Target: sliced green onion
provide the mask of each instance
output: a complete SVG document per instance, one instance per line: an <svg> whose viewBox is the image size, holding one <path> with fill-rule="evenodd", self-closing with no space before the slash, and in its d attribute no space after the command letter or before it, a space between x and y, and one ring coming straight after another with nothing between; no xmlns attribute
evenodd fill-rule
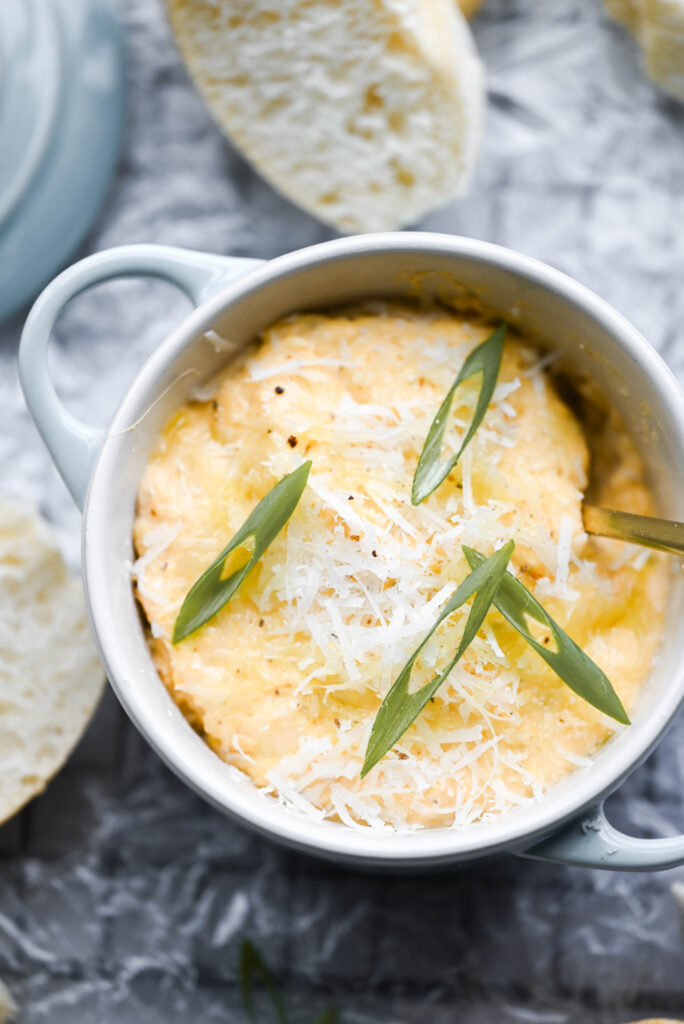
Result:
<svg viewBox="0 0 684 1024"><path fill-rule="evenodd" d="M417 505L424 501L442 482L453 469L483 420L495 389L500 368L507 325L503 323L469 354L453 384L442 403L431 425L415 471L412 488L412 504ZM442 443L455 392L461 383L478 373L482 374L480 389L472 421L456 455L440 462Z"/></svg>
<svg viewBox="0 0 684 1024"><path fill-rule="evenodd" d="M240 980L242 1000L246 1013L251 1024L260 1024L261 1018L257 1017L254 1003L253 992L255 982L260 982L264 987L274 1009L279 1024L288 1024L288 1019L283 1002L269 969L260 953L248 939L242 942L240 954ZM338 1016L336 1009L329 1008L315 1018L313 1024L337 1024Z"/></svg>
<svg viewBox="0 0 684 1024"><path fill-rule="evenodd" d="M240 958L240 978L242 1001L249 1020L253 1024L257 1024L258 1020L254 1006L253 989L255 980L259 981L264 987L269 996L280 1024L287 1024L287 1018L284 1005L268 968L260 953L248 939L242 942Z"/></svg>
<svg viewBox="0 0 684 1024"><path fill-rule="evenodd" d="M380 706L373 725L361 774L362 779L392 747L411 725L448 676L476 635L494 599L515 546L512 540L481 564L461 583L447 603L433 626L404 667ZM408 690L412 669L420 653L442 622L470 599L475 596L458 649L446 668L418 691L412 694Z"/></svg>
<svg viewBox="0 0 684 1024"><path fill-rule="evenodd" d="M572 639L565 633L524 585L507 572L504 576L493 602L497 609L562 680L576 693L591 705L622 724L631 724L626 712L612 685L604 673ZM555 651L539 643L532 634L526 620L527 616L549 630L555 643ZM475 569L485 563L485 556L471 548L464 546L463 551L471 568Z"/></svg>
<svg viewBox="0 0 684 1024"><path fill-rule="evenodd" d="M186 596L175 622L172 640L173 644L177 644L212 619L235 593L271 543L286 524L297 505L306 485L312 461L308 461L280 480L257 505L230 542L196 582ZM243 545L250 539L254 540L251 556L245 564L223 578L224 566L231 552Z"/></svg>

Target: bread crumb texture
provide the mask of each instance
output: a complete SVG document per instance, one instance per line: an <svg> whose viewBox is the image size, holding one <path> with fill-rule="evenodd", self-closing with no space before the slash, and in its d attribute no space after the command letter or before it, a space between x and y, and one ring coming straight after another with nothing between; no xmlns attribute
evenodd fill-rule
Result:
<svg viewBox="0 0 684 1024"><path fill-rule="evenodd" d="M466 19L454 0L324 0L167 0L171 21L183 55L218 124L276 189L327 223L345 232L386 231L417 220L431 209L463 193L469 181L478 149L484 105L484 76Z"/></svg>
<svg viewBox="0 0 684 1024"><path fill-rule="evenodd" d="M80 581L71 578L63 561L51 528L32 508L8 499L0 499L0 822L6 820L42 789L65 761L90 718L102 691L103 673L88 627Z"/></svg>

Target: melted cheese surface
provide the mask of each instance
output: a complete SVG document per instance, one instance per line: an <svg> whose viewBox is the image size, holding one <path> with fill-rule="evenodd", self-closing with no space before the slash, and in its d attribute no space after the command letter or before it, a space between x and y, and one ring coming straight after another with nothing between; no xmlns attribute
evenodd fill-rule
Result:
<svg viewBox="0 0 684 1024"><path fill-rule="evenodd" d="M363 781L359 776L370 729L382 699L468 569L460 544L468 544L487 554L510 537L517 541L511 568L556 620L607 673L629 714L657 651L667 591L665 558L621 543L588 538L582 529L581 506L589 465L588 446L577 418L555 391L539 353L509 333L496 392L482 425L451 476L417 509L410 502L412 477L429 425L466 356L492 326L443 311L379 304L333 315L298 315L280 322L226 368L210 401L188 403L169 423L148 463L140 488L134 532L136 591L150 624L150 641L157 668L174 699L220 757L244 771L258 785L308 814L375 829L468 825L535 799L594 755L618 726L574 694L494 610L490 611L481 632L417 722ZM306 459L313 461L309 482L295 513L233 598L204 628L174 647L169 640L185 594L274 484ZM647 514L653 510L640 459L629 437L618 435L593 500ZM454 652L469 610L467 605L442 624L413 673L412 689L429 680ZM445 447L455 452L473 414L478 378L457 390Z"/></svg>

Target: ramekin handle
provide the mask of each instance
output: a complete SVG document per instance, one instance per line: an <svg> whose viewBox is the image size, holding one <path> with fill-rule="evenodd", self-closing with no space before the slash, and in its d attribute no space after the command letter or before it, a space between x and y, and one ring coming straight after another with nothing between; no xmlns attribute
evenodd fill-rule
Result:
<svg viewBox="0 0 684 1024"><path fill-rule="evenodd" d="M238 277L261 264L261 260L221 256L158 245L131 245L111 249L89 256L63 272L45 288L32 307L22 333L19 354L19 375L29 409L57 467L76 503L82 508L94 459L104 432L80 421L62 405L49 376L47 355L50 338L56 320L67 303L83 291L101 282L119 277L150 276L166 280L181 289L196 306L233 278Z"/></svg>
<svg viewBox="0 0 684 1024"><path fill-rule="evenodd" d="M519 854L525 857L577 866L609 870L637 872L667 869L684 864L684 835L654 839L633 837L619 831L606 819L602 803L590 813L547 839Z"/></svg>

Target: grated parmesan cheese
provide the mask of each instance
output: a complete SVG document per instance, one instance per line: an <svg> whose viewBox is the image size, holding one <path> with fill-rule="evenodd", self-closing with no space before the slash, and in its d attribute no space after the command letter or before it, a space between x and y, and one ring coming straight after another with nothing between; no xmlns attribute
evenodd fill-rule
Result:
<svg viewBox="0 0 684 1024"><path fill-rule="evenodd" d="M152 652L169 690L200 723L214 751L295 812L356 828L408 831L427 826L463 828L536 800L569 771L586 762L612 733L613 725L569 690L493 610L483 629L416 723L362 782L359 773L376 711L400 671L468 570L459 546L466 543L488 554L512 536L517 542L511 570L607 671L629 710L658 645L652 619L663 611L662 561L631 556L617 566L614 548L586 537L580 516L589 452L577 420L554 390L545 369L550 361L511 336L506 345L501 375L485 420L448 480L420 507L409 503L413 471L430 423L468 352L490 330L486 324L440 311L377 303L348 314L291 316L268 331L260 345L234 360L218 381L215 405L187 405L164 432L142 481L135 530L137 593L152 624ZM169 643L175 616L188 589L274 483L309 457L313 463L308 485L293 517L226 608L193 637L174 647ZM466 606L440 626L413 669L412 690L426 683L454 652L468 613ZM443 454L457 451L478 399L474 380L458 389ZM605 482L618 501L621 482L649 502L637 451L627 445L614 479Z"/></svg>

